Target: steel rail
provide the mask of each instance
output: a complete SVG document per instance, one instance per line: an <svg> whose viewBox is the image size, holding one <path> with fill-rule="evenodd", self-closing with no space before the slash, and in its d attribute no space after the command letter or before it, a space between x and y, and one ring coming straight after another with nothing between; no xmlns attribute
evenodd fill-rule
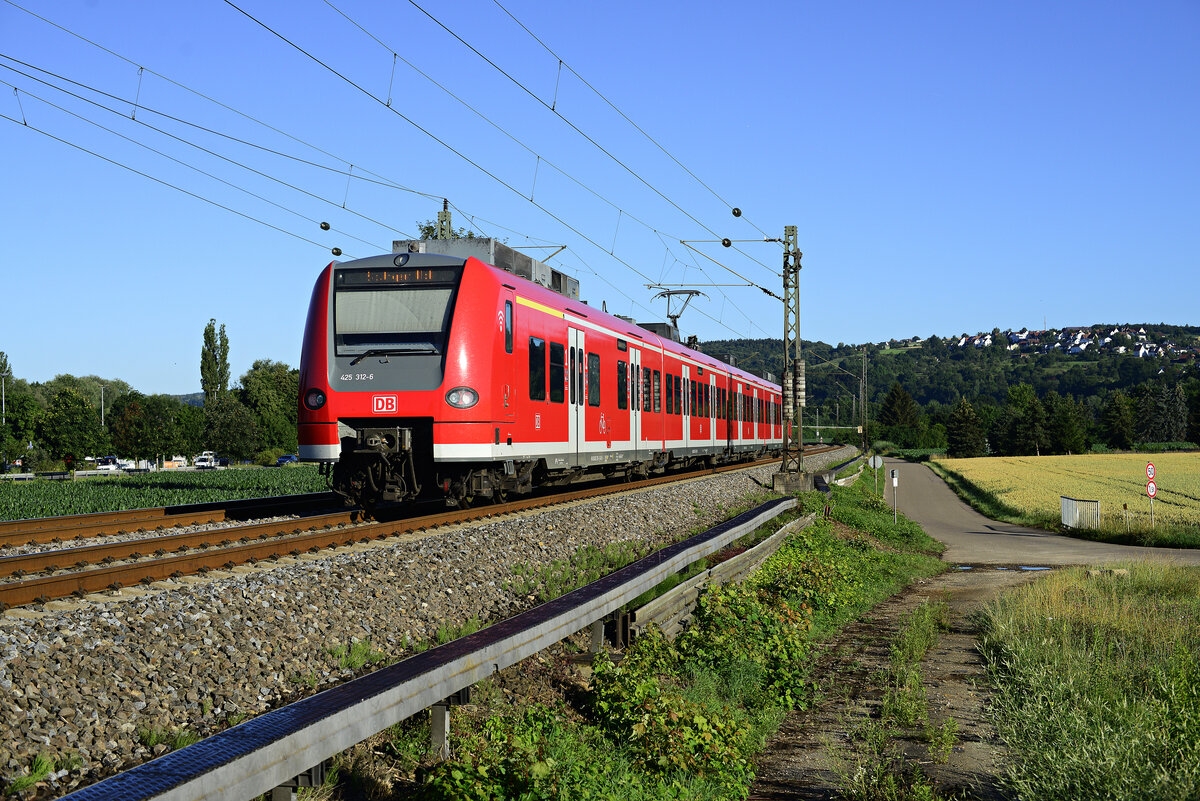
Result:
<svg viewBox="0 0 1200 801"><path fill-rule="evenodd" d="M781 497L682 542L663 549L590 584L492 626L257 717L201 741L64 796L73 801L244 801L271 790L337 753L596 622L691 563L721 549L797 503L795 499Z"/></svg>
<svg viewBox="0 0 1200 801"><path fill-rule="evenodd" d="M537 509L624 492L751 467L756 464L740 463L670 475L627 484L611 485L469 509L459 509L386 523L370 523L343 529L272 539L266 541L218 548L184 555L146 560L55 575L38 577L0 584L0 611L7 608L125 587L214 570L227 569L243 564L408 534L419 531L506 514ZM59 553L66 554L82 549L68 549Z"/></svg>
<svg viewBox="0 0 1200 801"><path fill-rule="evenodd" d="M125 533L142 530L157 530L179 526L208 524L224 522L225 516L221 509L166 517L162 516L129 517L92 523L79 522L58 528L46 527L33 530L11 530L0 534L0 546L17 546L31 544L43 544Z"/></svg>
<svg viewBox="0 0 1200 801"><path fill-rule="evenodd" d="M188 504L8 521L0 521L0 546L42 544L57 541L124 533L131 530L169 528L174 526L221 522L230 517L265 513L270 510L294 510L298 507L329 504L335 497L331 492Z"/></svg>
<svg viewBox="0 0 1200 801"><path fill-rule="evenodd" d="M19 575L103 563L126 558L139 558L152 554L158 555L200 547L226 546L231 543L273 537L321 527L337 526L355 523L356 513L340 512L291 520L251 524L194 532L165 535L9 556L0 557L0 576Z"/></svg>

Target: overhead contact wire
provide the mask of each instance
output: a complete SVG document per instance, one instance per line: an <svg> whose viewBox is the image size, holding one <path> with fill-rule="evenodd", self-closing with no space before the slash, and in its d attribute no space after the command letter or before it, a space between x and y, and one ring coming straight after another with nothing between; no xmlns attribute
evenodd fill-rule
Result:
<svg viewBox="0 0 1200 801"><path fill-rule="evenodd" d="M527 87L433 15L413 0L409 0L410 4L509 80L537 102L556 116L614 162L658 196L701 228L713 236L719 238L718 234L679 205L608 150L596 140ZM748 254L742 254L774 274L772 269Z"/></svg>
<svg viewBox="0 0 1200 801"><path fill-rule="evenodd" d="M252 216L180 187L90 150L82 146L61 138L26 122L21 122L5 114L0 113L1 118L28 128L56 141L150 180L221 209L289 236L324 249L325 245Z"/></svg>
<svg viewBox="0 0 1200 801"><path fill-rule="evenodd" d="M559 77L564 66L589 89L671 160L731 211L733 205L709 186L653 137L629 117L625 113L574 69L570 64L566 64L558 54L546 44L498 0L493 0L494 4L506 14L549 54L559 61ZM768 234L743 215L742 219L765 236ZM557 99L558 82L556 82L555 103Z"/></svg>

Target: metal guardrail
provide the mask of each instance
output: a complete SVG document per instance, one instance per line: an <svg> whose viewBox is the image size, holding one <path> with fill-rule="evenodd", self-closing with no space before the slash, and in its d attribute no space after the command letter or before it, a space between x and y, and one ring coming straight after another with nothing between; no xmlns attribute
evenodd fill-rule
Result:
<svg viewBox="0 0 1200 801"><path fill-rule="evenodd" d="M1100 502L1096 500L1082 500L1061 496L1061 521L1063 526L1076 529L1099 529L1101 524L1101 515Z"/></svg>
<svg viewBox="0 0 1200 801"><path fill-rule="evenodd" d="M200 801L204 799L244 801L276 788L332 756L600 620L690 564L720 550L797 503L790 497L771 501L682 542L672 545L586 586L492 626L305 699L267 713L180 750L168 754L65 796L73 801Z"/></svg>
<svg viewBox="0 0 1200 801"><path fill-rule="evenodd" d="M652 624L657 625L667 636L673 636L682 630L698 599L709 585L739 582L759 568L765 560L775 553L789 535L806 527L817 517L812 513L802 518L789 522L768 538L740 554L725 561L681 584L636 610L633 614L631 629L637 633Z"/></svg>

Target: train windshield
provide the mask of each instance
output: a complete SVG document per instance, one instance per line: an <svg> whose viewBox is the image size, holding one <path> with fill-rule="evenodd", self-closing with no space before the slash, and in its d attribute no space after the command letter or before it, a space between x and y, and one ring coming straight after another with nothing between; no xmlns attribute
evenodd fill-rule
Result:
<svg viewBox="0 0 1200 801"><path fill-rule="evenodd" d="M334 300L334 323L336 354L340 356L441 354L448 336L458 271L422 271L435 274L432 280L422 280L405 283L369 282L364 270L338 272Z"/></svg>

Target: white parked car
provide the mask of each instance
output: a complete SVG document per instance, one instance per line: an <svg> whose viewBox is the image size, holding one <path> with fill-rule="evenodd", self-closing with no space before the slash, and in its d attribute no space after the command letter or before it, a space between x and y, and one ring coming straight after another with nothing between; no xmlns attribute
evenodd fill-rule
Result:
<svg viewBox="0 0 1200 801"><path fill-rule="evenodd" d="M197 468L213 468L217 467L216 456L213 451L204 451L201 455L195 458L192 465Z"/></svg>

